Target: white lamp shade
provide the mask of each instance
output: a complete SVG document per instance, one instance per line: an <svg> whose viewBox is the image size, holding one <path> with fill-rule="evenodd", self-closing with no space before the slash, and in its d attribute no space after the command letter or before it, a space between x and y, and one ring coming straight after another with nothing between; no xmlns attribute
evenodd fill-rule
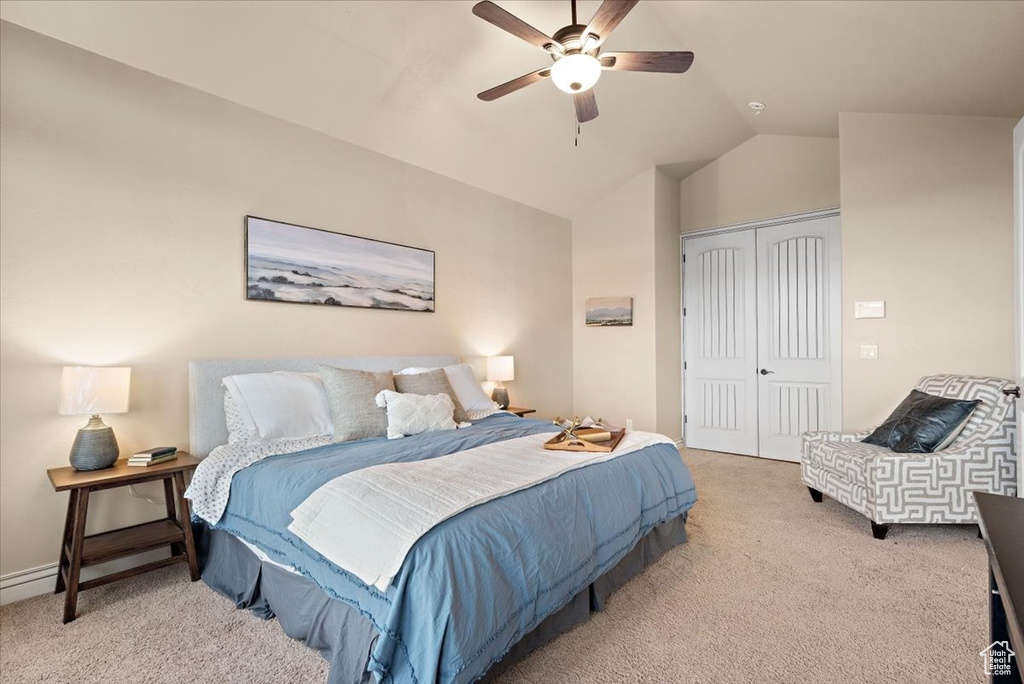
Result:
<svg viewBox="0 0 1024 684"><path fill-rule="evenodd" d="M498 382L509 381L514 380L514 356L494 356L487 358L487 380Z"/></svg>
<svg viewBox="0 0 1024 684"><path fill-rule="evenodd" d="M125 413L129 410L130 367L95 367L69 366L62 369L58 407L59 413L63 415L88 415L118 413Z"/></svg>

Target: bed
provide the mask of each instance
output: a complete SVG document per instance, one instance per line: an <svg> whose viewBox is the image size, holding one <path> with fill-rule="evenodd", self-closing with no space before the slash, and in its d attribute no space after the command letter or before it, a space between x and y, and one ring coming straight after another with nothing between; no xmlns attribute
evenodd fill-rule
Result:
<svg viewBox="0 0 1024 684"><path fill-rule="evenodd" d="M693 482L674 445L655 442L602 462L573 469L539 483L471 507L430 527L409 550L396 574L382 588L371 585L330 561L289 529L293 512L328 483L387 464L400 467L428 464L506 443L540 444L555 428L549 424L501 412L456 430L425 433L399 439L374 438L340 444L317 442L300 451L261 457L233 473L222 515L213 522L193 514L203 581L237 605L267 619L276 617L286 634L318 650L330 663L329 684L456 682L488 681L508 665L602 609L608 595L670 549L686 541L685 517L697 498ZM190 448L201 459L228 440L221 381L227 376L278 370L314 373L320 365L375 371L458 364L457 356L433 356L192 362L190 366Z"/></svg>

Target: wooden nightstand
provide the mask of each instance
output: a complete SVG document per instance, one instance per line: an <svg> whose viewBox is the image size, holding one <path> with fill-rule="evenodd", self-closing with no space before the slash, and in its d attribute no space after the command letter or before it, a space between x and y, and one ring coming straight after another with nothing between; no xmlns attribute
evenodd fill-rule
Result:
<svg viewBox="0 0 1024 684"><path fill-rule="evenodd" d="M186 473L195 469L200 461L186 452L178 452L177 458L150 467L129 467L126 459L118 460L112 467L91 471L78 471L70 467L50 469L46 472L56 492L70 490L66 521L61 546L55 594L67 590L63 619L64 624L75 620L78 592L179 562L187 562L193 582L200 577L191 527L188 502L184 497ZM142 483L156 480L163 480L167 517L158 520L88 536L84 535L90 492ZM79 582L81 568L162 547L171 546L171 557L87 581Z"/></svg>
<svg viewBox="0 0 1024 684"><path fill-rule="evenodd" d="M506 410L520 417L523 417L527 414L531 414L536 412L536 410L531 408L515 407L509 406Z"/></svg>

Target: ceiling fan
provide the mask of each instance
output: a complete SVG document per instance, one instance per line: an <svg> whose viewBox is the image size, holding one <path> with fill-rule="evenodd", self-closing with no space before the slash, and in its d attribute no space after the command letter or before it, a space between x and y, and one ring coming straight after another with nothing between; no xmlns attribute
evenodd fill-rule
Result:
<svg viewBox="0 0 1024 684"><path fill-rule="evenodd" d="M559 29L550 37L488 0L484 0L473 7L473 13L488 22L548 52L554 61L552 65L524 75L478 94L480 100L491 101L549 77L560 90L573 95L577 121L581 123L594 120L599 114L593 89L603 70L679 73L687 71L694 59L693 52L602 52L601 47L612 31L640 0L605 0L587 26L577 23L576 0L571 0L572 23Z"/></svg>

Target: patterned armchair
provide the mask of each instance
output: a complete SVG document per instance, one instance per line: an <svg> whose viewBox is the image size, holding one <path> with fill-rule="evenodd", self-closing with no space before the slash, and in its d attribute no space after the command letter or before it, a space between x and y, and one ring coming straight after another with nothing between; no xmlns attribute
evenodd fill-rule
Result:
<svg viewBox="0 0 1024 684"><path fill-rule="evenodd" d="M947 449L928 454L902 454L861 442L871 431L848 433L810 432L803 435L801 473L814 501L821 502L823 493L868 517L875 537L883 540L891 523L975 523L976 515L972 491L1011 495L1016 494L1015 413L1013 396L1002 391L1014 383L998 378L973 376L937 375L923 377L915 389L930 394L952 398L981 400L961 434Z"/></svg>

